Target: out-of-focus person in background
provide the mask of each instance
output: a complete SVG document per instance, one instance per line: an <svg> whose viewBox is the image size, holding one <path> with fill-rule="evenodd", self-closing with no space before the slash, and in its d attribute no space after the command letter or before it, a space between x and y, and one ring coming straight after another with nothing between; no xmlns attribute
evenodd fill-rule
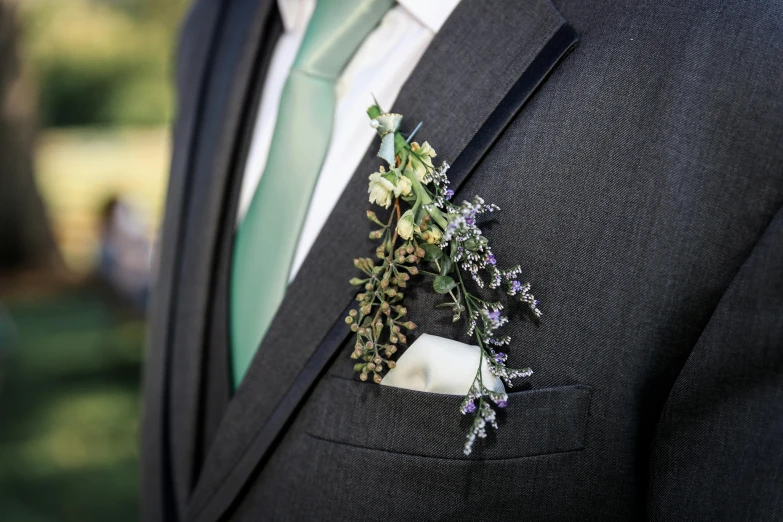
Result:
<svg viewBox="0 0 783 522"><path fill-rule="evenodd" d="M145 326L143 312L151 279L150 248L156 235L167 176L169 150L168 127L172 117L172 49L185 0L0 0L0 520L14 522L138 520L138 465L139 381Z"/></svg>
<svg viewBox="0 0 783 522"><path fill-rule="evenodd" d="M105 281L118 295L140 310L144 310L151 280L150 258L151 254L150 243L143 218L135 210L129 203L118 196L111 196L103 205L101 212L100 229L100 251L97 269L99 277Z"/></svg>

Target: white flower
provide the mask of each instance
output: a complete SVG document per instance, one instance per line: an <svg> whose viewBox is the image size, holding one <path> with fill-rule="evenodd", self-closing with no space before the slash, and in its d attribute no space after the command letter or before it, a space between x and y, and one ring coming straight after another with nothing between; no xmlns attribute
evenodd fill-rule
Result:
<svg viewBox="0 0 783 522"><path fill-rule="evenodd" d="M413 235L415 229L414 218L412 210L407 210L401 217L397 224L396 230L399 235L402 239L407 240L411 239Z"/></svg>
<svg viewBox="0 0 783 522"><path fill-rule="evenodd" d="M370 181L368 189L370 203L375 203L388 209L392 202L392 194L396 189L395 185L384 177L384 172L376 172L369 176Z"/></svg>
<svg viewBox="0 0 783 522"><path fill-rule="evenodd" d="M435 150L426 142L420 146L414 142L411 146L411 152L406 166L406 170L412 171L420 182L426 183L428 176L434 169L432 158L436 156Z"/></svg>
<svg viewBox="0 0 783 522"><path fill-rule="evenodd" d="M424 161L428 164L428 166L432 167L432 163L431 158L433 158L437 155L434 149L430 146L428 142L425 141L421 146L417 153L422 159Z"/></svg>
<svg viewBox="0 0 783 522"><path fill-rule="evenodd" d="M399 197L400 195L407 196L411 194L412 190L412 183L410 179L403 175L400 175L396 181L395 196Z"/></svg>

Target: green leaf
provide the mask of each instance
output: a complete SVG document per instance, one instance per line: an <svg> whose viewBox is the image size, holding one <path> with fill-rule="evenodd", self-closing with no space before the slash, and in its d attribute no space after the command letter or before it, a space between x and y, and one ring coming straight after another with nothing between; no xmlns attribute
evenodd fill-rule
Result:
<svg viewBox="0 0 783 522"><path fill-rule="evenodd" d="M433 287L436 292L440 294L446 294L456 286L455 282L450 276L436 276L433 283Z"/></svg>
<svg viewBox="0 0 783 522"><path fill-rule="evenodd" d="M440 261L440 274L444 276L451 272L452 268L453 268L453 264L452 260L448 257L444 256Z"/></svg>
<svg viewBox="0 0 783 522"><path fill-rule="evenodd" d="M478 247L478 244L475 239L471 238L464 242L464 244L465 248L471 251L476 251Z"/></svg>
<svg viewBox="0 0 783 522"><path fill-rule="evenodd" d="M408 144L406 140L399 132L395 132L395 137L394 141L395 147L395 153L399 155L402 163L400 164L404 165L407 160L408 151L410 150L410 144Z"/></svg>
<svg viewBox="0 0 783 522"><path fill-rule="evenodd" d="M414 208L415 217L414 217L416 224L420 224L425 217L428 213L428 212L424 205L421 204L421 200L419 200ZM414 184L419 184L419 182L415 180ZM423 191L423 187L421 190Z"/></svg>
<svg viewBox="0 0 783 522"><path fill-rule="evenodd" d="M425 261L433 262L442 258L443 257L443 253L439 247L433 244L428 244L426 243L419 246L426 252L424 257Z"/></svg>
<svg viewBox="0 0 783 522"><path fill-rule="evenodd" d="M382 110L380 108L376 103L367 109L367 113L370 118L370 119L374 119L382 114Z"/></svg>

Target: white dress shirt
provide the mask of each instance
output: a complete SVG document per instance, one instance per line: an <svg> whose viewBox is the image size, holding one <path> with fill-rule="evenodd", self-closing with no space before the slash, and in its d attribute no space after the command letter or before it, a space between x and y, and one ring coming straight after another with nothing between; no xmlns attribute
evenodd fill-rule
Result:
<svg viewBox="0 0 783 522"><path fill-rule="evenodd" d="M294 278L344 189L377 132L369 126L366 110L373 102L373 94L383 109L390 109L404 84L437 32L457 5L460 0L398 0L396 5L383 18L377 28L368 35L337 80L336 91L337 100L331 142L315 187L292 266L290 280ZM277 0L285 30L275 47L266 78L241 187L237 223L244 218L264 170L268 155L283 87L297 53L315 5L315 0Z"/></svg>

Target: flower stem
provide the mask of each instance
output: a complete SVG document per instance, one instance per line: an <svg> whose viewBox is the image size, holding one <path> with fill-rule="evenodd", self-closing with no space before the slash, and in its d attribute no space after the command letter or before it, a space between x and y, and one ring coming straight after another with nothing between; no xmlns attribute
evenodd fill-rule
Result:
<svg viewBox="0 0 783 522"><path fill-rule="evenodd" d="M432 203L433 201L429 194L420 181L414 176L406 172L404 175L411 181L413 189L417 198L416 205L423 205L427 212L436 223L437 223L444 231L448 223L445 217Z"/></svg>
<svg viewBox="0 0 783 522"><path fill-rule="evenodd" d="M395 213L396 212L397 221L399 222L401 214L400 203L400 199L395 197L395 212L392 213L392 217L390 220L390 225ZM389 255L390 261L393 257L394 247L396 243L398 235L397 229L395 226L393 236L392 243Z"/></svg>
<svg viewBox="0 0 783 522"><path fill-rule="evenodd" d="M477 327L474 332L474 333L479 345L480 351L480 358L476 376L479 384L479 392L483 391L483 378L481 369L482 369L484 354L484 346ZM457 273L460 287L465 298L465 300L468 316L472 321L473 315L473 308L471 305L471 296L465 287L459 266L456 266L455 269ZM480 407L483 402L483 394L480 400Z"/></svg>

